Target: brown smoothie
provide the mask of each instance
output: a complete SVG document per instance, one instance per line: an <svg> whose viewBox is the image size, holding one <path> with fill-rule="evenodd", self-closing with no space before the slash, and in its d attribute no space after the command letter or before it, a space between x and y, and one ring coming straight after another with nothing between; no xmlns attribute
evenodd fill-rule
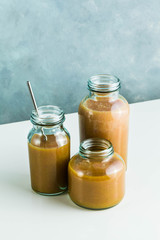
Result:
<svg viewBox="0 0 160 240"><path fill-rule="evenodd" d="M57 194L63 192L67 187L67 170L68 162L70 158L70 141L68 135L63 135L59 134L55 136L56 135L47 135L47 139L46 141L43 135L34 134L31 140L31 143L28 143L29 157L30 163L31 183L33 190L40 193L47 194Z"/></svg>
<svg viewBox="0 0 160 240"><path fill-rule="evenodd" d="M104 138L108 140L113 144L114 150L116 152L123 158L127 164L127 159L128 137L129 115L129 106L126 100L122 97L119 99L114 100L106 97L97 97L91 100L91 98L81 102L79 108L79 117L80 137L80 141L90 138L98 137L100 138Z"/></svg>
<svg viewBox="0 0 160 240"><path fill-rule="evenodd" d="M96 160L92 160L82 159L80 155L75 155L70 161L68 167L68 186L69 194L73 202L79 205L87 208L96 209L102 209L111 207L119 203L122 199L124 195L125 191L125 164L123 160L115 153L106 161L100 162Z"/></svg>

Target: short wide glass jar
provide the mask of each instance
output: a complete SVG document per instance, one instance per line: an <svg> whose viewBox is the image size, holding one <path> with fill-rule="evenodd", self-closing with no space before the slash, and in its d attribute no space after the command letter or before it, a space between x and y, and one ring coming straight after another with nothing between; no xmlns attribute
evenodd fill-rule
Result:
<svg viewBox="0 0 160 240"><path fill-rule="evenodd" d="M68 189L71 200L78 205L86 208L93 209L103 209L111 207L119 203L122 199L124 195L125 191L125 173L126 167L125 163L121 157L116 153L114 151L111 143L105 139L93 138L84 141L80 144L79 153L73 156L70 161L68 167Z"/></svg>
<svg viewBox="0 0 160 240"><path fill-rule="evenodd" d="M28 146L30 166L31 181L32 189L38 193L45 195L56 195L62 193L67 189L68 181L67 170L68 164L70 157L70 137L68 131L63 127L63 123L65 119L64 112L60 108L56 106L49 106L42 106L38 108L38 114L34 109L32 112L30 121L31 120L33 127L29 133L28 138Z"/></svg>
<svg viewBox="0 0 160 240"><path fill-rule="evenodd" d="M129 107L128 103L125 98L120 95L119 92L120 85L120 81L117 77L107 74L102 75L97 75L90 78L88 82L89 95L84 98L81 102L79 106L79 117L80 137L80 141L90 138L96 138L94 137L102 138L106 139L112 142L114 149L124 160L127 164L128 135L129 115Z"/></svg>

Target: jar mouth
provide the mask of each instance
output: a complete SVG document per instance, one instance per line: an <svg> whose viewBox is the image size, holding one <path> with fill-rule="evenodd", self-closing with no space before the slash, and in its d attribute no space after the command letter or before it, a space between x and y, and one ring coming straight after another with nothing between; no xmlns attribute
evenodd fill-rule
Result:
<svg viewBox="0 0 160 240"><path fill-rule="evenodd" d="M79 151L80 155L84 156L88 158L107 157L113 154L114 152L114 150L111 142L105 139L99 138L91 138L86 140L85 140L81 142L79 149Z"/></svg>
<svg viewBox="0 0 160 240"><path fill-rule="evenodd" d="M32 111L30 120L34 125L47 126L52 126L60 124L64 122L65 118L63 110L57 106L51 105L45 105L47 106L42 106L38 107L38 113L34 110Z"/></svg>
<svg viewBox="0 0 160 240"><path fill-rule="evenodd" d="M119 89L121 85L120 83L120 79L115 76L108 74L101 74L93 76L88 79L88 89L91 91L103 93L106 93L113 92Z"/></svg>

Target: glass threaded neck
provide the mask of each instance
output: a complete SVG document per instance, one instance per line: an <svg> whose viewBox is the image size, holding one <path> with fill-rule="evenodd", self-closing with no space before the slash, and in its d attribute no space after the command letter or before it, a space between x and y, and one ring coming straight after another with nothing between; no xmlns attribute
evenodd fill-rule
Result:
<svg viewBox="0 0 160 240"><path fill-rule="evenodd" d="M99 138L89 138L91 139L87 139L81 142L79 149L79 154L87 158L107 157L108 157L114 153L114 150L112 145L111 142L105 139Z"/></svg>
<svg viewBox="0 0 160 240"><path fill-rule="evenodd" d="M88 79L88 88L90 91L103 93L107 93L117 91L120 87L120 79L115 76L108 74L101 74L93 76Z"/></svg>
<svg viewBox="0 0 160 240"><path fill-rule="evenodd" d="M45 105L47 106L42 106L38 107L38 115L37 112L34 110L32 111L30 120L34 125L45 126L54 126L63 123L65 119L64 113L62 109L57 106L49 105Z"/></svg>

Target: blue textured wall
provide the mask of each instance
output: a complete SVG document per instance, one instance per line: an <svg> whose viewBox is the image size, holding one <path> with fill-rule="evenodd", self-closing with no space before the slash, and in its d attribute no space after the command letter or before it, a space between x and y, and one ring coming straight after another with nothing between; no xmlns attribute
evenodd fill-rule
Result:
<svg viewBox="0 0 160 240"><path fill-rule="evenodd" d="M29 119L30 113L32 109L32 105L26 84L27 80L31 81L36 97L38 105L53 104L61 106L67 112L72 112L76 111L79 103L83 96L87 93L86 86L87 77L100 73L113 73L119 77L122 81L122 87L121 92L127 99L130 103L152 99L160 98L160 0L118 0L31 0L0 0L0 123L5 123Z"/></svg>

